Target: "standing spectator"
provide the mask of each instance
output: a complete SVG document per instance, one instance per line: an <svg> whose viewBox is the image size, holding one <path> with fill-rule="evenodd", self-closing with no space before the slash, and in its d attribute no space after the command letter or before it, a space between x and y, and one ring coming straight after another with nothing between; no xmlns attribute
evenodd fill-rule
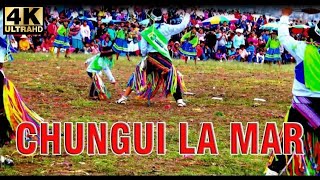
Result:
<svg viewBox="0 0 320 180"><path fill-rule="evenodd" d="M106 33L106 29L105 28L106 24L104 23L103 23L98 27L96 34L96 36L100 38L100 39L104 39L103 38L102 36Z"/></svg>
<svg viewBox="0 0 320 180"><path fill-rule="evenodd" d="M207 45L211 52L212 53L215 52L214 49L215 46L217 41L216 35L212 32L214 31L209 31L205 36L205 41L206 47ZM211 53L210 55L210 59L211 58L213 57Z"/></svg>
<svg viewBox="0 0 320 180"><path fill-rule="evenodd" d="M251 32L249 35L249 38L247 40L248 45L251 41L252 43L253 44L255 48L257 48L259 43L259 40L256 35L255 32Z"/></svg>
<svg viewBox="0 0 320 180"><path fill-rule="evenodd" d="M90 33L90 28L87 24L87 21L84 21L82 25L80 27L80 31L82 38L83 43L85 44L90 43L90 39L91 33L90 35L91 31Z"/></svg>
<svg viewBox="0 0 320 180"><path fill-rule="evenodd" d="M197 36L199 40L199 43L201 41L205 41L205 36L204 32L202 28L199 28L198 33L197 31Z"/></svg>
<svg viewBox="0 0 320 180"><path fill-rule="evenodd" d="M83 50L83 48L82 35L80 32L80 21L76 21L70 28L70 32L69 34L71 35L72 43L72 47L75 48L75 53L77 53L82 50Z"/></svg>
<svg viewBox="0 0 320 180"><path fill-rule="evenodd" d="M57 29L57 19L52 19L52 21L48 26L47 33L48 31L48 36L55 35L56 37L58 27Z"/></svg>
<svg viewBox="0 0 320 180"><path fill-rule="evenodd" d="M217 35L218 50L220 50L222 54L224 54L228 51L226 49L227 37L226 33L221 31L219 28L217 31L216 37Z"/></svg>
<svg viewBox="0 0 320 180"><path fill-rule="evenodd" d="M57 9L57 7L53 7L51 10L50 14L52 18L57 19L59 18L59 13Z"/></svg>
<svg viewBox="0 0 320 180"><path fill-rule="evenodd" d="M113 42L115 40L116 36L116 32L114 28L114 24L112 21L108 23L107 33L109 34L111 42L112 41Z"/></svg>
<svg viewBox="0 0 320 180"><path fill-rule="evenodd" d="M261 37L265 43L267 43L270 37L269 30L266 30L262 35Z"/></svg>
<svg viewBox="0 0 320 180"><path fill-rule="evenodd" d="M227 22L225 20L220 28L221 31L224 32L228 32L230 29L228 26Z"/></svg>
<svg viewBox="0 0 320 180"><path fill-rule="evenodd" d="M67 18L69 19L74 19L78 17L79 15L77 11L75 9L71 8L70 10L71 12L70 17Z"/></svg>

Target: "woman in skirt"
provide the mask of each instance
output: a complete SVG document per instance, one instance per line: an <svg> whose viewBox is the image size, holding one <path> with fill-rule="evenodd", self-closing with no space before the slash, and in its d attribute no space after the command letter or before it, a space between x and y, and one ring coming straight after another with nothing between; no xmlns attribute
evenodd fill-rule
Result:
<svg viewBox="0 0 320 180"><path fill-rule="evenodd" d="M57 35L53 44L53 46L57 48L57 58L59 58L61 48L67 49L66 50L65 58L71 58L68 56L69 52L70 45L69 43L70 39L69 38L69 30L68 26L69 22L69 19L66 19L62 20L62 25L60 25L57 31Z"/></svg>
<svg viewBox="0 0 320 180"><path fill-rule="evenodd" d="M69 35L71 36L72 40L72 47L75 48L75 52L78 53L78 52L83 50L84 46L82 41L82 37L80 31L80 25L81 25L80 21L76 20L74 24L70 27L70 31Z"/></svg>
<svg viewBox="0 0 320 180"><path fill-rule="evenodd" d="M123 23L121 27L117 32L117 33L115 41L112 47L113 50L116 54L116 58L118 61L119 56L121 53L125 53L128 60L129 62L130 60L128 52L128 44L127 40L128 36L128 26L124 24Z"/></svg>
<svg viewBox="0 0 320 180"><path fill-rule="evenodd" d="M320 94L320 55L319 51L320 47L320 23L309 30L309 35L310 39L307 42L303 41L298 41L291 37L288 29L289 17L292 12L292 8L286 8L282 10L282 16L280 19L280 24L278 29L279 35L279 40L286 50L296 59L295 74L292 93L293 93L292 105L285 119L285 122L296 122L301 124L304 129L304 133L302 138L304 149L304 154L295 154L295 149L293 149L291 155L279 155L271 154L266 171L266 175L282 175L285 173L292 176L320 176Z"/></svg>
<svg viewBox="0 0 320 180"><path fill-rule="evenodd" d="M193 58L196 65L196 55L197 57L196 47L198 43L199 40L198 39L196 27L193 27L192 30L182 36L181 41L182 45L179 47L179 51L182 56L184 56L185 60L185 64L186 62L187 64L188 58Z"/></svg>
<svg viewBox="0 0 320 180"><path fill-rule="evenodd" d="M277 36L276 32L272 31L274 32L271 32L271 39L270 37L265 47L267 50L265 57L265 62L268 62L271 67L272 62L273 63L275 63L277 62L280 67L281 63L281 57L280 46L280 42Z"/></svg>

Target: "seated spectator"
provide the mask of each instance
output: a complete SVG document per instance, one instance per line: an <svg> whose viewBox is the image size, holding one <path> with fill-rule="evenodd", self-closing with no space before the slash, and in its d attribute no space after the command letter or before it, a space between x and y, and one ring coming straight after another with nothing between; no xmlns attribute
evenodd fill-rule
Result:
<svg viewBox="0 0 320 180"><path fill-rule="evenodd" d="M236 60L239 61L241 60L240 49L241 48L237 48L236 50L236 54L234 55Z"/></svg>
<svg viewBox="0 0 320 180"><path fill-rule="evenodd" d="M253 58L255 54L255 46L254 46L252 41L250 41L249 44L248 48L246 49L248 53L248 63L253 62Z"/></svg>
<svg viewBox="0 0 320 180"><path fill-rule="evenodd" d="M18 50L18 44L14 37L9 41L11 42L11 46L16 50Z"/></svg>
<svg viewBox="0 0 320 180"><path fill-rule="evenodd" d="M215 58L216 60L220 60L221 63L222 61L223 60L227 60L226 55L224 52L223 54L219 48L215 54Z"/></svg>
<svg viewBox="0 0 320 180"><path fill-rule="evenodd" d="M230 60L234 60L236 57L236 51L234 47L232 47L232 48L228 50L227 59Z"/></svg>
<svg viewBox="0 0 320 180"><path fill-rule="evenodd" d="M259 49L257 54L256 55L256 63L260 63L263 64L264 62L264 54L265 54L263 49Z"/></svg>
<svg viewBox="0 0 320 180"><path fill-rule="evenodd" d="M28 40L30 45L30 49L34 51L35 52L36 51L36 47L34 45L33 40L33 36L29 34L30 35L27 35Z"/></svg>
<svg viewBox="0 0 320 180"><path fill-rule="evenodd" d="M246 46L242 44L241 46L240 44L240 51L239 49L240 59L243 63L247 58L249 54L246 50L245 47Z"/></svg>
<svg viewBox="0 0 320 180"><path fill-rule="evenodd" d="M53 42L52 42L50 37L49 37L45 38L45 39L41 45L41 50L44 52L49 52L51 47L53 46Z"/></svg>
<svg viewBox="0 0 320 180"><path fill-rule="evenodd" d="M28 51L30 48L30 43L27 36L26 35L22 35L20 38L19 45L19 50L22 51Z"/></svg>
<svg viewBox="0 0 320 180"><path fill-rule="evenodd" d="M93 42L91 42L91 48L90 46L91 50L91 54L95 55L99 53L100 52L99 49L98 45Z"/></svg>
<svg viewBox="0 0 320 180"><path fill-rule="evenodd" d="M84 54L90 54L91 52L90 44L88 43L86 43L84 49Z"/></svg>
<svg viewBox="0 0 320 180"><path fill-rule="evenodd" d="M288 64L296 62L295 61L294 57L287 51L285 51L284 55L284 59L283 64Z"/></svg>

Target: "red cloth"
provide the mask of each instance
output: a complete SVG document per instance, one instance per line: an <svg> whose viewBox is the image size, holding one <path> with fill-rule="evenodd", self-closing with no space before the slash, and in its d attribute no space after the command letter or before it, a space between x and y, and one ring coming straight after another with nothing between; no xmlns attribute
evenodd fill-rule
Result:
<svg viewBox="0 0 320 180"><path fill-rule="evenodd" d="M203 49L199 46L196 47L197 57L200 57L202 55L203 51Z"/></svg>
<svg viewBox="0 0 320 180"><path fill-rule="evenodd" d="M48 26L47 30L49 35L50 35L54 34L56 37L57 31L57 25L52 23L51 22Z"/></svg>

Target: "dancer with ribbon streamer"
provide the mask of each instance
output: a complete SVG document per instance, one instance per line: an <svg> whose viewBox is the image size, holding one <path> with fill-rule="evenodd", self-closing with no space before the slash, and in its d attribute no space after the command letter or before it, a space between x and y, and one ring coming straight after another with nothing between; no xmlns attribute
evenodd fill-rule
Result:
<svg viewBox="0 0 320 180"><path fill-rule="evenodd" d="M0 88L0 148L1 148L15 138L15 134L17 127L20 123L27 122L33 123L39 130L40 124L43 120L40 116L30 109L27 106L22 99L21 95L19 93L12 82L6 77L4 73L3 68L4 63L13 60L11 53L16 51L11 47L9 40L10 36L3 34L3 11L4 10L0 9ZM13 165L13 161L6 157L0 155L0 165ZM37 137L27 137L30 138L39 138Z"/></svg>
<svg viewBox="0 0 320 180"><path fill-rule="evenodd" d="M190 14L186 13L181 23L177 25L173 25L165 24L162 17L162 10L157 8L152 10L150 19L154 22L150 27L141 32L142 39L141 40L141 50L142 58L140 62L136 67L135 72L131 76L127 84L127 89L120 99L115 102L119 104L125 104L132 90L135 90L141 98L148 99L148 105L150 105L150 99L154 97L161 87L163 95L167 97L169 94L173 95L179 107L183 107L187 105L182 98L182 93L184 89L184 84L182 74L173 66L171 57L167 48L168 42L171 38L171 36L179 33L185 29L190 21Z"/></svg>

